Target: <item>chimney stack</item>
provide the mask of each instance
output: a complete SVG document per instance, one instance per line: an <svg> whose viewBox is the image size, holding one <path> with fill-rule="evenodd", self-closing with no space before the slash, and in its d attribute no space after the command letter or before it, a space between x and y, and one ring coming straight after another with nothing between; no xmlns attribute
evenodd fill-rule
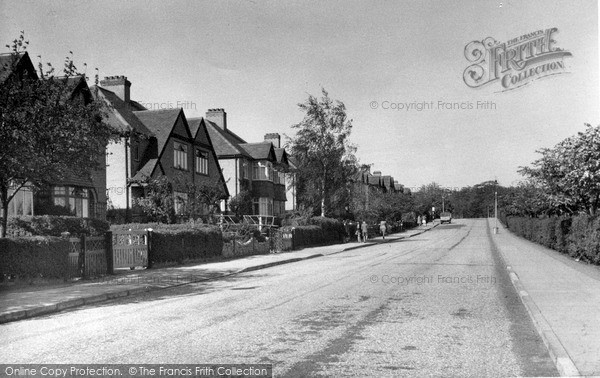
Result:
<svg viewBox="0 0 600 378"><path fill-rule="evenodd" d="M381 171L374 171L373 174L375 176L380 176L382 175Z"/></svg>
<svg viewBox="0 0 600 378"><path fill-rule="evenodd" d="M224 130L227 130L227 126L226 113L223 108L217 108L213 109L209 109L207 110L205 118L209 121L210 121L214 123Z"/></svg>
<svg viewBox="0 0 600 378"><path fill-rule="evenodd" d="M108 76L100 81L100 86L105 88L113 92L122 100L127 103L130 101L130 90L131 82L128 81L126 76L121 75L119 76Z"/></svg>
<svg viewBox="0 0 600 378"><path fill-rule="evenodd" d="M281 146L281 138L280 134L276 133L269 133L264 135L264 141L268 141L272 143L275 149L276 148L280 148Z"/></svg>

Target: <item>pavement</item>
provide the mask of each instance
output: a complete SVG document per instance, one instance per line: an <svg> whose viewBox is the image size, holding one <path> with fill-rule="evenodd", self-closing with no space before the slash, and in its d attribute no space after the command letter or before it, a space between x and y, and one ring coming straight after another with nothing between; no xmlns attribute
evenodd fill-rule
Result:
<svg viewBox="0 0 600 378"><path fill-rule="evenodd" d="M559 371L562 376L600 376L600 267L582 263L558 252L533 243L513 234L498 222L499 229L498 234L492 234L495 247L503 258L513 284L534 323ZM488 226L491 233L493 229L494 222L490 221Z"/></svg>
<svg viewBox="0 0 600 378"><path fill-rule="evenodd" d="M264 255L256 255L230 260L166 268L135 270L117 270L116 274L96 279L56 285L37 286L0 286L0 324L55 313L67 309L134 295L146 292L164 289L221 278L241 273L338 253L383 243L388 243L415 236L436 227L439 223L435 222L400 233L392 234L384 238L380 237L373 238L364 243L355 242L307 248L295 251Z"/></svg>

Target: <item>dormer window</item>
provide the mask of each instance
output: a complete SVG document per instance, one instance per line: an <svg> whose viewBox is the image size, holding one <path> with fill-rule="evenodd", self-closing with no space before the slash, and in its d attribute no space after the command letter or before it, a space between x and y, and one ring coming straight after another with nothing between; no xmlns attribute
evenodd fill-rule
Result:
<svg viewBox="0 0 600 378"><path fill-rule="evenodd" d="M187 145L178 142L174 142L174 168L184 170L188 170L188 157L187 153L188 149Z"/></svg>

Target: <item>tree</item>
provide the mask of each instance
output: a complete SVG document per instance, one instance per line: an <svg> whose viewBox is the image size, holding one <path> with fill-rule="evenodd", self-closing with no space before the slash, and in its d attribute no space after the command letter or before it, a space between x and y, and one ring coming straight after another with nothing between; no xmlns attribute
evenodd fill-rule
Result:
<svg viewBox="0 0 600 378"><path fill-rule="evenodd" d="M349 193L350 179L356 172L357 161L354 155L356 148L348 142L352 127L352 121L347 118L345 105L341 102L330 99L328 93L322 88L322 95L320 99L310 95L305 103L298 104L301 111L305 113L302 121L292 126L297 132L296 136L288 141L287 145L298 164L298 199L304 206L319 209L321 216L326 216L332 213L342 213L349 202Z"/></svg>
<svg viewBox="0 0 600 378"><path fill-rule="evenodd" d="M164 175L154 179L146 178L145 196L135 199L135 205L140 207L143 212L150 220L162 223L177 223L177 216L189 219L196 219L208 215L212 215L220 210L219 202L224 196L223 187L216 179L214 182L198 184L190 181L181 176L176 176L171 180ZM178 210L176 213L176 206Z"/></svg>
<svg viewBox="0 0 600 378"><path fill-rule="evenodd" d="M251 193L247 190L243 190L232 198L229 202L229 208L234 212L236 216L240 217L246 214L252 214L253 199Z"/></svg>
<svg viewBox="0 0 600 378"><path fill-rule="evenodd" d="M533 167L522 167L519 172L525 176L533 180L542 187L548 196L549 205L560 211L573 214L582 211L594 216L600 204L600 126L593 127L586 123L586 130L562 141L552 148L545 148L537 151L542 154L541 158L533 162Z"/></svg>
<svg viewBox="0 0 600 378"><path fill-rule="evenodd" d="M9 204L17 191L27 185L38 187L60 181L69 176L87 177L92 170L99 169L108 141L117 135L108 123L104 122L106 105L101 101L94 100L91 95L82 97L73 91L86 78L79 73L70 56L66 57L61 77L57 76L51 64L47 62L46 69L40 62L38 74L34 69L28 70L27 67L33 67L26 50L28 44L22 31L21 36L13 41L12 46L7 45L11 51L9 62L0 67L0 150L0 203L2 207L1 237L5 237Z"/></svg>
<svg viewBox="0 0 600 378"><path fill-rule="evenodd" d="M171 224L176 222L175 205L175 200L173 186L166 176L161 176L155 179L148 180L144 197L135 199L134 204L140 207L144 214L152 221Z"/></svg>

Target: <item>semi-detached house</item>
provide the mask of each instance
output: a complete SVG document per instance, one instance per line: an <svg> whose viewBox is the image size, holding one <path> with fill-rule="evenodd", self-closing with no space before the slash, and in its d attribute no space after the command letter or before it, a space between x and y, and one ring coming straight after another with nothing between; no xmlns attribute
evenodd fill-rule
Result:
<svg viewBox="0 0 600 378"><path fill-rule="evenodd" d="M144 196L148 180L164 176L172 180L202 185L213 185L222 189L222 198L227 199L228 193L219 163L204 121L194 123L191 128L182 109L148 110L137 102L130 99L130 83L125 76L109 76L100 82L99 93L112 107L108 122L126 134L117 142L111 143L107 149L107 163L106 178L109 209L123 209L129 213L135 206L135 199ZM174 194L177 198L185 200L186 194L181 187L174 187ZM185 204L176 201L176 212Z"/></svg>
<svg viewBox="0 0 600 378"><path fill-rule="evenodd" d="M287 152L281 147L279 134L267 134L262 142L248 143L228 128L226 112L221 108L216 109L209 109L204 118L190 119L190 125L204 120L222 169L231 197L238 195L243 191L248 191L253 199L252 215L261 216L280 216L288 209L293 209L295 202L295 192L293 168L289 161ZM228 211L227 202L223 201L221 210Z"/></svg>

